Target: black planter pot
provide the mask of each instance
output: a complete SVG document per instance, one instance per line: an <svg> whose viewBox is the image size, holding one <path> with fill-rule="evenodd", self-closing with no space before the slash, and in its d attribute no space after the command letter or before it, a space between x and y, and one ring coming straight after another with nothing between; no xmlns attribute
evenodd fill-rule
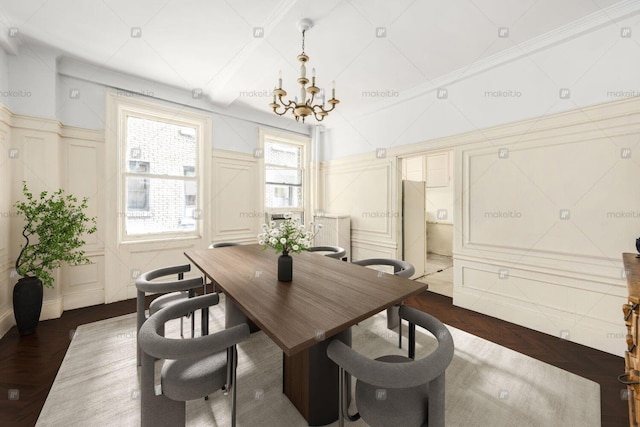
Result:
<svg viewBox="0 0 640 427"><path fill-rule="evenodd" d="M13 292L13 299L14 315L19 333L21 335L26 335L34 333L39 321L42 307L43 297L43 285L41 280L36 277L22 277L14 287Z"/></svg>
<svg viewBox="0 0 640 427"><path fill-rule="evenodd" d="M283 282L292 282L292 259L290 255L286 252L279 256L278 261L278 281Z"/></svg>

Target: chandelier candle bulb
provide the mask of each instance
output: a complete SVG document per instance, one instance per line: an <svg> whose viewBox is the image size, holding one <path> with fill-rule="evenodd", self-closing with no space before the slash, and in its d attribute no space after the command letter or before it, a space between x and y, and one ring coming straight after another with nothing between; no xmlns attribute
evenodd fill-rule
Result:
<svg viewBox="0 0 640 427"><path fill-rule="evenodd" d="M279 70L278 75L278 88L282 88L282 70Z"/></svg>

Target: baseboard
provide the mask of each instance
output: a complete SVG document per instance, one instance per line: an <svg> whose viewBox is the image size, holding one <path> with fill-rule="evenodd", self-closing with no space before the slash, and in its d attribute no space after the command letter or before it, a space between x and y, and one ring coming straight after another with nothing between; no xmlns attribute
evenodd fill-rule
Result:
<svg viewBox="0 0 640 427"><path fill-rule="evenodd" d="M15 321L12 308L8 308L4 313L0 314L0 338L4 336L15 324Z"/></svg>
<svg viewBox="0 0 640 427"><path fill-rule="evenodd" d="M43 304L40 319L41 320L55 319L60 317L63 311L63 302L61 298L56 298L56 299L44 301Z"/></svg>
<svg viewBox="0 0 640 427"><path fill-rule="evenodd" d="M105 298L104 289L98 289L94 290L91 290L63 295L63 310L69 310L101 304L105 304Z"/></svg>

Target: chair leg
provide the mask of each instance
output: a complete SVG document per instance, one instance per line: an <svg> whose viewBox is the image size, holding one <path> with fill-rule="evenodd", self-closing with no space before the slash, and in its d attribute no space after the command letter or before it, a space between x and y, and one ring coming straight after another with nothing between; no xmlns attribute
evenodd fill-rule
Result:
<svg viewBox="0 0 640 427"><path fill-rule="evenodd" d="M349 415L349 400L351 391L350 386L350 374L343 369L345 368L339 367L339 427L344 427L344 420L346 419L353 423L361 418L359 412L357 412L353 415Z"/></svg>
<svg viewBox="0 0 640 427"><path fill-rule="evenodd" d="M235 367L232 362L233 362L233 356L230 349L228 347L227 352L227 378L226 383L223 387L222 389L224 393L224 395L228 395L230 388L231 390L232 383L233 371Z"/></svg>
<svg viewBox="0 0 640 427"><path fill-rule="evenodd" d="M399 348L402 349L402 318L399 318L398 332L399 338Z"/></svg>
<svg viewBox="0 0 640 427"><path fill-rule="evenodd" d="M344 389L345 385L345 371L341 366L339 369L339 427L344 427L344 423L345 399L346 390Z"/></svg>
<svg viewBox="0 0 640 427"><path fill-rule="evenodd" d="M145 293L138 290L137 293L137 335L142 325L146 321L145 306ZM141 366L141 349L136 340L137 356L137 366Z"/></svg>
<svg viewBox="0 0 640 427"><path fill-rule="evenodd" d="M232 403L231 407L232 415L232 427L236 427L236 396L237 392L236 385L236 368L237 352L235 344L231 349L230 354L231 352L231 360L232 364L231 373L231 389Z"/></svg>
<svg viewBox="0 0 640 427"><path fill-rule="evenodd" d="M408 338L409 342L408 357L412 359L415 359L415 324L409 322L409 327Z"/></svg>

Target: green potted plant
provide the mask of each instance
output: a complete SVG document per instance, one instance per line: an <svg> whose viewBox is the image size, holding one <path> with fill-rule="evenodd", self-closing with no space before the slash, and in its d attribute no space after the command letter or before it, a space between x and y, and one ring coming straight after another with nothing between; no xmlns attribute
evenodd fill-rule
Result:
<svg viewBox="0 0 640 427"><path fill-rule="evenodd" d="M26 241L21 250L15 264L15 269L18 275L22 276L14 287L13 296L14 314L20 335L26 335L34 332L37 326L42 308L43 286L53 287L54 278L53 273L64 261L70 265L86 264L90 262L81 248L85 243L83 235L96 233L96 219L86 216L87 200L86 196L80 203L73 195L66 195L62 189L52 193L43 190L37 198L29 190L27 184L23 181L23 190L24 200L15 203L18 215L23 216L25 223L22 233Z"/></svg>

